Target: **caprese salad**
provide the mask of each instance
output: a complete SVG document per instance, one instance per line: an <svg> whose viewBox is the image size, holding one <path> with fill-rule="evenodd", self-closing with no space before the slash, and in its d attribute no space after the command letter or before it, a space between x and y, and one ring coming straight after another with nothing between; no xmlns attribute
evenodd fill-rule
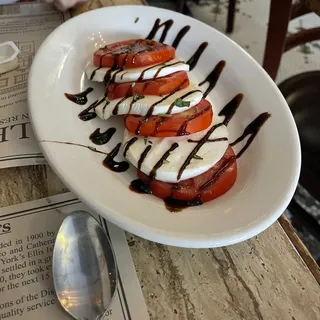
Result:
<svg viewBox="0 0 320 320"><path fill-rule="evenodd" d="M227 192L235 183L237 175L236 157L229 144L227 127L224 118L214 113L211 102L206 99L199 85L192 83L188 77L189 64L176 55L173 47L153 40L133 39L107 45L94 53L93 61L86 68L86 75L90 80L105 83L105 93L94 105L95 113L102 119L107 119L112 116L123 116L125 128L123 143L123 154L130 163L137 168L137 175L145 190L162 199L187 205L197 205L211 200Z"/></svg>

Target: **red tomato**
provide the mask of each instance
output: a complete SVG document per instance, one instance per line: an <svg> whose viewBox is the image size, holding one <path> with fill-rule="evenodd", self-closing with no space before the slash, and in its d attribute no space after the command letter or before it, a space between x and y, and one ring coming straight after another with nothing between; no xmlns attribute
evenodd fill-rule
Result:
<svg viewBox="0 0 320 320"><path fill-rule="evenodd" d="M174 58L175 56L175 49L168 45L151 40L139 39L134 39L128 40L110 44L100 49L94 53L94 65L98 67L108 67L110 68L116 65L120 67L131 68L146 66L165 62Z"/></svg>
<svg viewBox="0 0 320 320"><path fill-rule="evenodd" d="M170 197L174 199L186 201L199 200L203 203L215 199L228 191L232 187L236 180L237 174L237 167L235 154L230 146L228 148L224 155L216 165L212 168L200 175L177 183L169 183L156 180L150 180L149 177L139 170L138 171L138 176L142 181L148 185L152 192L152 194L162 199L165 199Z"/></svg>
<svg viewBox="0 0 320 320"><path fill-rule="evenodd" d="M108 87L108 97L110 100L124 97L128 95L132 95L135 93L141 95L157 95L159 96L168 94L178 87L182 89L186 88L189 84L188 76L185 71L179 71L164 77L158 78L151 80L147 80L139 82L115 83L111 83Z"/></svg>
<svg viewBox="0 0 320 320"><path fill-rule="evenodd" d="M137 128L139 128L139 135L143 136L164 137L186 135L201 131L209 127L212 122L213 115L211 103L204 99L202 99L200 103L186 111L176 114L168 115L168 117L152 116L145 120L144 116L129 115L125 117L125 128L132 133L136 133Z"/></svg>

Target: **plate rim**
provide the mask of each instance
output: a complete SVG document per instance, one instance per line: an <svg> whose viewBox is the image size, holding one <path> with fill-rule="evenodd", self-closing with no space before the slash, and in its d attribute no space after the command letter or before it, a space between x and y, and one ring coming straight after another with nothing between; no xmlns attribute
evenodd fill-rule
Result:
<svg viewBox="0 0 320 320"><path fill-rule="evenodd" d="M170 12L172 16L178 15L185 17L180 13L165 9L140 5L126 5L122 6L105 7L83 13L63 23L57 28L43 41L36 54L29 73L28 88L28 108L35 138L50 166L64 184L70 190L89 207L113 223L130 232L149 240L168 245L172 245L180 247L197 248L219 247L234 244L248 239L260 233L272 225L285 210L293 195L297 185L301 168L301 153L299 135L291 112L285 100L277 86L258 62L251 57L245 50L231 39L218 30L192 17L186 17L196 23L207 29L212 29L223 37L227 41L231 42L247 56L259 71L270 84L274 92L285 105L290 113L295 136L291 138L294 143L295 160L297 169L292 176L290 182L290 186L286 193L286 198L282 200L281 206L262 220L256 221L244 228L239 232L234 231L229 235L224 234L219 241L216 236L212 238L208 237L202 238L196 236L192 238L185 239L181 233L164 233L154 228L122 215L121 219L115 218L114 210L106 205L103 211L96 202L90 202L83 193L65 179L49 158L45 144L39 142L39 138L37 129L34 125L32 108L30 108L31 102L32 81L36 63L39 59L40 53L49 41L62 29L80 19L84 16L94 15L94 11L121 10L143 8L143 10ZM143 225L143 231L140 230Z"/></svg>

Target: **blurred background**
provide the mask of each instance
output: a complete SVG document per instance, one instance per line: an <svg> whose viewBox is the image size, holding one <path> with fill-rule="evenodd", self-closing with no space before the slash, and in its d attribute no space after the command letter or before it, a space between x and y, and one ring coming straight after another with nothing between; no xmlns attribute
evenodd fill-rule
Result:
<svg viewBox="0 0 320 320"><path fill-rule="evenodd" d="M302 149L302 166L299 184L294 197L285 213L294 227L296 231L316 260L320 265L320 188L317 183L320 178L320 20L320 0L307 0L301 1L279 0L180 0L148 0L148 3L152 6L178 11L195 18L211 26L225 34L237 43L265 68L278 85L285 97L290 107L298 127ZM289 50L282 54L283 48ZM289 37L285 41L284 36Z"/></svg>

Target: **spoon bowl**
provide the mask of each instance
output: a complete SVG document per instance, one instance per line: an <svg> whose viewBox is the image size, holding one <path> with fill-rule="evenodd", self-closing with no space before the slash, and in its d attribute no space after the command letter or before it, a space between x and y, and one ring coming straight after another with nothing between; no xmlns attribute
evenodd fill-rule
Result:
<svg viewBox="0 0 320 320"><path fill-rule="evenodd" d="M91 320L100 319L111 304L117 285L117 270L115 256L109 239L100 225L88 212L82 211L75 211L65 218L59 230L54 247L53 256L53 273L54 285L57 296L63 308L72 316L78 320Z"/></svg>

